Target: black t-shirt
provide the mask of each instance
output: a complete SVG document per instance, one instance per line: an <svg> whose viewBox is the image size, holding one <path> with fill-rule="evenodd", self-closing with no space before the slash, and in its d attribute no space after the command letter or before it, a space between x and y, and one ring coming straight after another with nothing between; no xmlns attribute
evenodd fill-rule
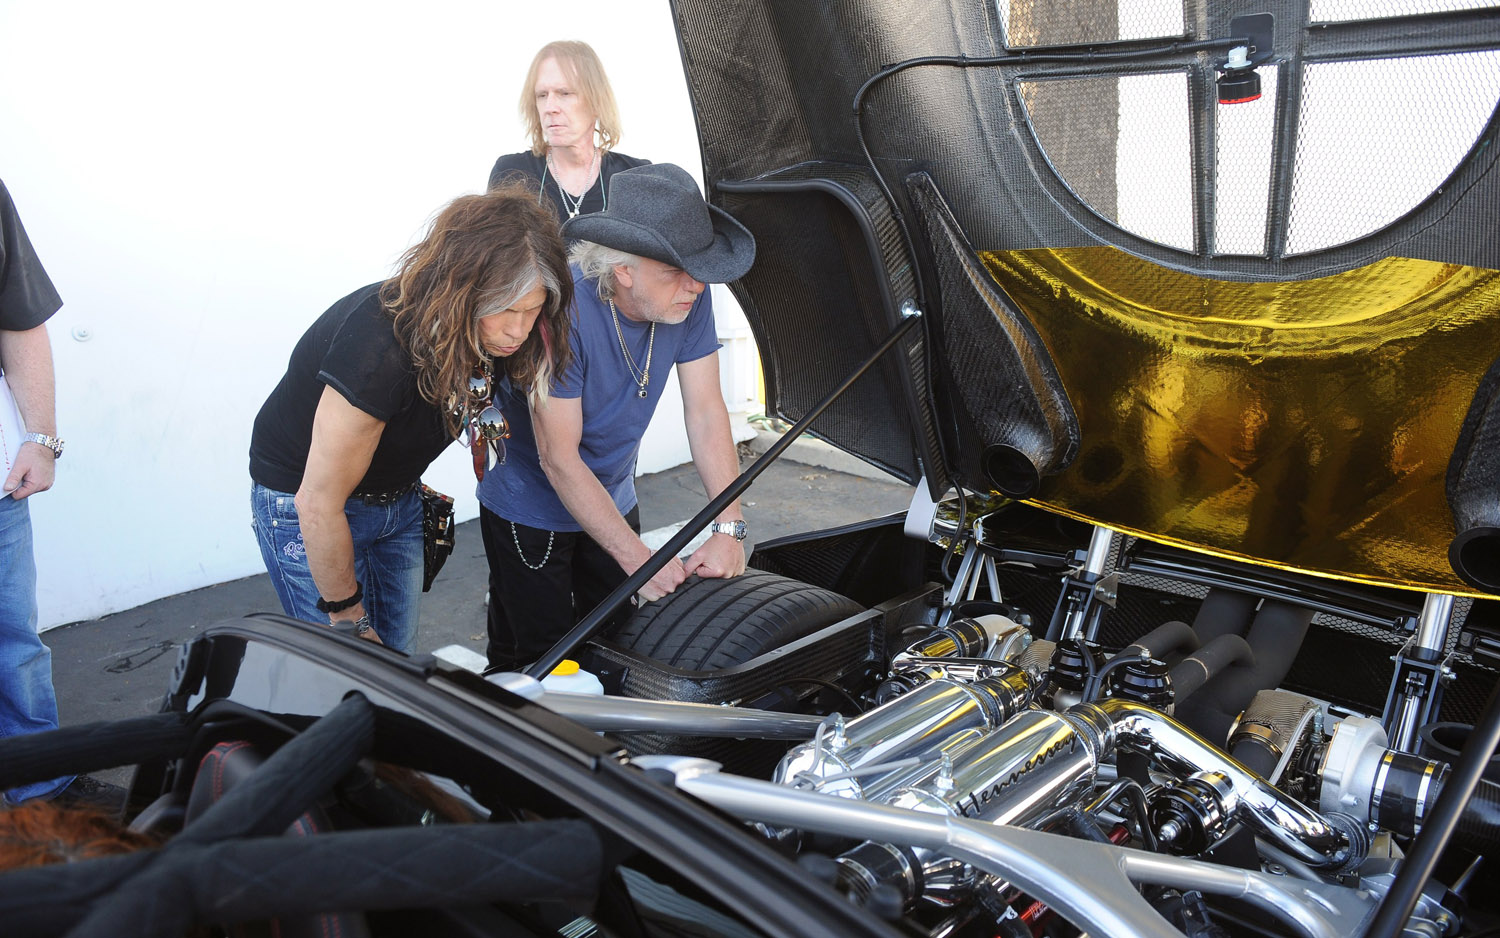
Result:
<svg viewBox="0 0 1500 938"><path fill-rule="evenodd" d="M489 177L488 188L495 188L507 174L521 172L531 177L534 183L541 182L543 191L557 209L560 222L567 221L569 215L556 181L546 166L545 156L536 156L528 151L498 157ZM614 174L627 169L649 164L649 160L640 159L609 151L601 158L600 179L585 193L580 209L580 214L600 212L605 206L605 194L610 179Z"/></svg>
<svg viewBox="0 0 1500 938"><path fill-rule="evenodd" d="M0 331L25 331L42 324L61 307L62 301L35 252L20 219L8 190L0 180Z"/></svg>
<svg viewBox="0 0 1500 938"><path fill-rule="evenodd" d="M398 490L413 482L453 439L446 427L442 411L419 396L415 368L394 334L393 321L378 299L380 284L371 284L338 301L311 326L294 347L287 372L265 402L255 420L250 449L250 476L258 483L276 491L295 492L300 485L309 452L316 409L325 386L332 387L356 407L386 423L367 473L354 490L361 494L379 494Z"/></svg>

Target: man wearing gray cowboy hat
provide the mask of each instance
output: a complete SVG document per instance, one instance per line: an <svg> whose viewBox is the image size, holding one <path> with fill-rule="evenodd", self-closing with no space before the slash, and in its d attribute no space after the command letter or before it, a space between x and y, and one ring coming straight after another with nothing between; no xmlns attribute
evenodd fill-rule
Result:
<svg viewBox="0 0 1500 938"><path fill-rule="evenodd" d="M575 286L571 366L555 377L549 399L532 411L520 391L502 386L496 400L512 424L505 463L486 473L478 488L482 532L490 566L489 661L492 667L514 670L534 661L653 553L641 540L634 476L641 441L675 363L682 393L685 424L695 465L710 497L735 479L740 468L720 387L712 300L704 284L734 281L752 266L754 237L732 217L705 202L692 176L673 164L651 164L619 172L610 181L606 210L570 219L561 229L565 238L578 241L570 253ZM738 501L719 514L708 541L684 561L674 558L639 591L651 601L674 591L688 575L729 578L745 571L744 524Z"/></svg>

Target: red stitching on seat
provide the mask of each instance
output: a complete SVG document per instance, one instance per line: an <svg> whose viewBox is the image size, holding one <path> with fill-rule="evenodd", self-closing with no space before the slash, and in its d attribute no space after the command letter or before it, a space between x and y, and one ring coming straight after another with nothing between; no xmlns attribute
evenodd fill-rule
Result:
<svg viewBox="0 0 1500 938"><path fill-rule="evenodd" d="M206 754L200 762L199 771L213 759L214 764L212 768L213 794L215 802L223 795L223 780L224 762L230 754L251 746L250 741L237 741L217 744Z"/></svg>
<svg viewBox="0 0 1500 938"><path fill-rule="evenodd" d="M224 771L227 758L235 752L253 745L248 741L241 740L216 744L200 761L199 772L212 760L213 795L215 802L222 797L224 789ZM343 933L339 918L333 915L318 915L321 931L325 938L343 937ZM300 837L319 832L317 823L310 813L304 813L293 823L292 828ZM282 931L279 919L271 919L270 924L273 938L282 938Z"/></svg>

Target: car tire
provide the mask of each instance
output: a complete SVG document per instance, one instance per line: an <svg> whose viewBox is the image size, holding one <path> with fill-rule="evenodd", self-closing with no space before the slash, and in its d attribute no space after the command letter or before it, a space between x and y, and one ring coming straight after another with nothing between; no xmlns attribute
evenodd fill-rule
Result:
<svg viewBox="0 0 1500 938"><path fill-rule="evenodd" d="M735 666L864 610L862 606L843 595L761 570L748 569L742 576L727 579L690 577L677 590L662 599L643 605L611 640L661 663L689 670L711 671Z"/></svg>

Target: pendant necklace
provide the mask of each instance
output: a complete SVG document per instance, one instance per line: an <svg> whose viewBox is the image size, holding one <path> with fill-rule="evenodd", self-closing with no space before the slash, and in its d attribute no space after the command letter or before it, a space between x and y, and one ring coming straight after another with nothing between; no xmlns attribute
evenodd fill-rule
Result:
<svg viewBox="0 0 1500 938"><path fill-rule="evenodd" d="M628 348L619 319L618 311L612 299L608 301L615 329L622 353L633 380L637 384L637 397L644 399L648 397L648 388L656 322L651 323L648 335L648 345L643 368L638 369Z"/></svg>
<svg viewBox="0 0 1500 938"><path fill-rule="evenodd" d="M573 197L563 186L555 165L550 147L546 156L547 167L560 194L569 219L576 217L580 212L582 203L593 187L593 183L589 184L579 196ZM593 178L599 163L599 149L595 147L587 178Z"/></svg>

